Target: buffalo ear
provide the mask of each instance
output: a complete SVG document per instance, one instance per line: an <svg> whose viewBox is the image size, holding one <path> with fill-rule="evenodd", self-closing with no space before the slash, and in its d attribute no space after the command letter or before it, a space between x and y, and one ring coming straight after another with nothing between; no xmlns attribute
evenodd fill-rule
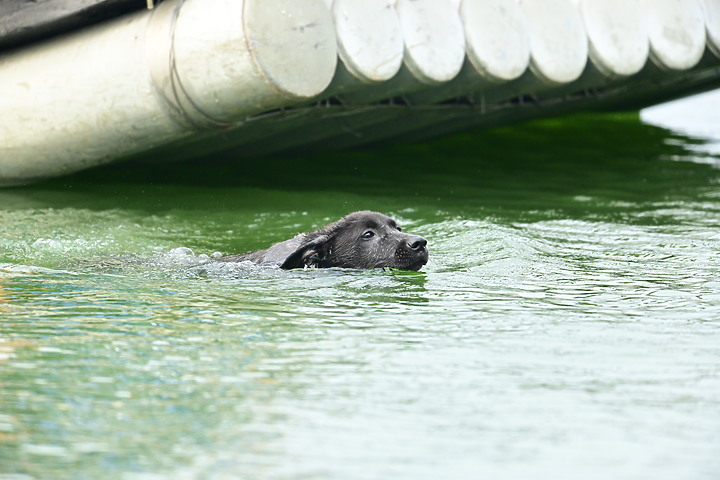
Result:
<svg viewBox="0 0 720 480"><path fill-rule="evenodd" d="M318 267L320 263L324 258L326 254L325 247L329 239L328 235L320 235L300 246L285 259L281 266L282 269L290 269L310 267Z"/></svg>

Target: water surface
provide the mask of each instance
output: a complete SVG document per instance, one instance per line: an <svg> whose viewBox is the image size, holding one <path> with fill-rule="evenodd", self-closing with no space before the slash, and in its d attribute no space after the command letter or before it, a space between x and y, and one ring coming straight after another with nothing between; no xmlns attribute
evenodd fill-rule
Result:
<svg viewBox="0 0 720 480"><path fill-rule="evenodd" d="M720 471L720 169L720 121L710 129L682 104L633 115L582 116L468 134L420 145L403 145L373 150L223 164L208 160L202 168L175 165L152 169L105 169L26 188L0 190L0 479L474 479L478 478L715 479ZM421 272L278 269L206 263L215 252L234 253L259 248L318 227L358 209L380 210L397 218L406 231L423 235L430 241L430 262Z"/></svg>

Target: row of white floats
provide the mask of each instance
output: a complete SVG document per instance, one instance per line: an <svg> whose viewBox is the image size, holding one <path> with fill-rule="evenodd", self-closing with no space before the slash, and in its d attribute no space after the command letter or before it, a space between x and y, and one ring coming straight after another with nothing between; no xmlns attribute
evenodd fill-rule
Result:
<svg viewBox="0 0 720 480"><path fill-rule="evenodd" d="M618 80L636 75L651 61L662 70L683 72L698 64L707 47L720 57L720 0L396 0L390 3L386 0L325 0L332 13L336 29L341 68L352 75L337 75L326 94L338 96L347 103L364 103L403 94L413 103L435 103L482 88L488 89L517 79L529 69L540 88L567 85L577 81L590 65L606 77ZM344 90L357 90L356 94L344 94ZM373 90L366 86L382 83Z"/></svg>
<svg viewBox="0 0 720 480"><path fill-rule="evenodd" d="M720 57L720 0L326 0L164 0L155 9L0 57L0 184L25 183L86 168L191 136L198 131L237 125L249 117L274 109L334 97L347 104L365 104L401 95L413 103L434 103L482 88L496 88L524 76L545 87L572 86L589 68L606 78L629 79L651 62L665 72L691 70L708 51Z"/></svg>
<svg viewBox="0 0 720 480"><path fill-rule="evenodd" d="M549 84L566 84L577 80L585 69L588 61L608 76L626 77L638 73L650 58L661 68L671 70L688 70L699 62L707 46L720 56L720 3L716 0L546 0L396 0L392 9L386 0L326 0L335 20L339 51L343 64L354 76L365 83L382 82L392 79L403 68L407 68L418 81L430 85L448 82L460 73L466 58L480 77L491 82L505 82L518 78L529 67L538 78Z"/></svg>

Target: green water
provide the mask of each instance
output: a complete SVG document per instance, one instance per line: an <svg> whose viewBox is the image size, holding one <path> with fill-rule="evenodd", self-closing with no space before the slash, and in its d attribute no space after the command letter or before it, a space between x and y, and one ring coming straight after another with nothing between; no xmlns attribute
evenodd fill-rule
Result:
<svg viewBox="0 0 720 480"><path fill-rule="evenodd" d="M209 161L193 168L169 164L151 170L108 169L25 188L0 190L0 479L510 479L715 479L720 477L720 138L700 139L642 123L636 115L592 116L553 120L459 136L422 145L248 162L229 168ZM431 262L419 272L331 270L283 271L246 265L203 265L206 255L254 250L318 227L360 208L378 210L396 217L405 230L428 238Z"/></svg>

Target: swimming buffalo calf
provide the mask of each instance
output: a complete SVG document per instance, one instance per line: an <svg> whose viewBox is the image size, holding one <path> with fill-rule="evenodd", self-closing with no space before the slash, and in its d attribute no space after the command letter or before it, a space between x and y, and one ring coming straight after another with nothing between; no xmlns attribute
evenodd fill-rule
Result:
<svg viewBox="0 0 720 480"><path fill-rule="evenodd" d="M260 264L278 265L284 269L290 269L310 267L325 268L331 267L352 268L374 268L387 267L405 270L418 270L428 262L427 241L422 237L402 232L394 220L380 213L368 211L360 211L351 214L336 222L310 233L302 233L291 239L273 245L267 249L236 255L225 256L217 259L224 262L234 262L249 261Z"/></svg>

